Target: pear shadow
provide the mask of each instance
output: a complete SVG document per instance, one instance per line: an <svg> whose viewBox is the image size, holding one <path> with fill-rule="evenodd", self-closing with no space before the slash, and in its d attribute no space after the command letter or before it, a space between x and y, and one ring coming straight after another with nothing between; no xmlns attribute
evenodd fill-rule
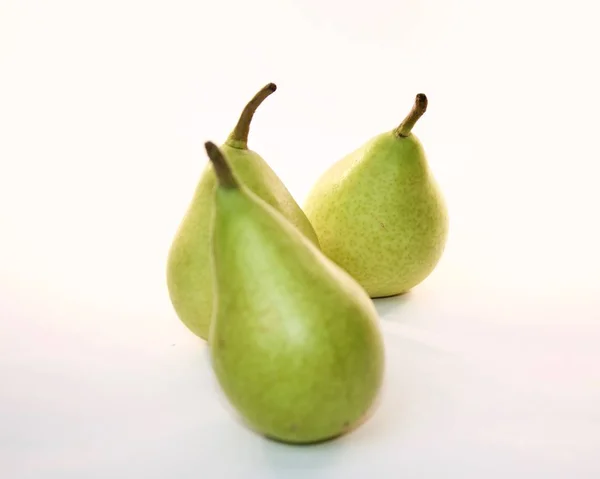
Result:
<svg viewBox="0 0 600 479"><path fill-rule="evenodd" d="M382 387L374 402L367 412L351 426L336 435L317 441L298 443L283 441L263 435L263 457L266 468L279 474L286 470L295 470L310 471L310 477L314 479L331 477L331 469L339 467L340 463L348 460L348 455L360 448L360 444L370 437L369 429L373 429L372 423L378 415L381 404L384 387Z"/></svg>
<svg viewBox="0 0 600 479"><path fill-rule="evenodd" d="M390 381L380 392L376 406L354 427L340 436L329 441L300 446L281 443L264 439L262 459L266 472L265 477L284 477L284 472L293 471L299 477L309 477L313 479L329 478L342 469L347 469L349 464L360 462L359 458L365 450L376 451L384 450L391 442L402 444L407 443L419 424L414 418L413 411L419 407L411 397L405 393L405 388L392 383L408 373L401 371L406 365L390 368ZM410 388L410 383L405 386Z"/></svg>
<svg viewBox="0 0 600 479"><path fill-rule="evenodd" d="M201 356L206 365L212 369L213 365L212 361L212 357L210 349L210 347L207 342L206 344L202 345L202 349Z"/></svg>
<svg viewBox="0 0 600 479"><path fill-rule="evenodd" d="M329 473L338 467L346 459L348 442L352 434L351 430L329 438L317 441L301 443L284 442L261 434L262 444L262 459L265 469L279 477L285 471L301 471L302 476L310 477L314 479L330 477Z"/></svg>
<svg viewBox="0 0 600 479"><path fill-rule="evenodd" d="M311 478L328 477L327 471L335 468L344 458L342 444L337 440L332 439L308 444L295 444L285 443L262 436L262 460L264 468L278 477L285 471L305 471L301 473Z"/></svg>
<svg viewBox="0 0 600 479"><path fill-rule="evenodd" d="M414 296L412 290L409 291L395 295L376 298L372 298L379 316L383 320L392 320L396 322L403 316L395 314L409 306Z"/></svg>
<svg viewBox="0 0 600 479"><path fill-rule="evenodd" d="M389 295L379 296L373 297L372 299L376 300L402 297L407 295L411 293L412 289L406 291Z"/></svg>

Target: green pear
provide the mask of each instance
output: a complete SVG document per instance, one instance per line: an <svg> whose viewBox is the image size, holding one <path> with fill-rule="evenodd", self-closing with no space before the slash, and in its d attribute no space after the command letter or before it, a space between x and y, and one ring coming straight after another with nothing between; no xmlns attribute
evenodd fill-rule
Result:
<svg viewBox="0 0 600 479"><path fill-rule="evenodd" d="M412 128L428 107L425 94L418 94L413 108L403 122L395 129L376 136L329 168L319 179L308 194L304 206L304 210L318 235L321 249L330 258L353 276L366 290L372 298L390 296L404 293L420 283L434 270L444 251L448 232L448 218L446 205L439 188L429 168L422 144L412 132Z"/></svg>
<svg viewBox="0 0 600 479"><path fill-rule="evenodd" d="M377 397L383 380L384 360L383 343L373 302L357 282L325 256L282 215L238 181L218 147L208 141L206 148L219 180L215 201L213 247L216 294L215 312L209 338L211 360L217 380L230 403L250 428L272 439L290 443L309 443L323 441L343 434L365 420Z"/></svg>
<svg viewBox="0 0 600 479"><path fill-rule="evenodd" d="M176 234L168 254L167 265L167 284L170 298L177 315L187 328L202 339L207 339L212 314L213 294L210 251L210 231L212 223L214 193L216 183L213 169L208 162L203 171L190 204ZM222 148L236 174L257 195L280 212L305 235L318 246L318 242L315 232L301 209L283 183L260 155L248 148L248 135L251 121L257 108L276 88L276 84L270 83L261 89L247 105L242 112L238 122Z"/></svg>

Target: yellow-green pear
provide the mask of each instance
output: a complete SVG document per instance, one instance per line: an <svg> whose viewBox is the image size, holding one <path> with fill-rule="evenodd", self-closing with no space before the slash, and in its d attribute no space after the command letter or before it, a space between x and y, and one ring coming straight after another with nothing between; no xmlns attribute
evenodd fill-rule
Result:
<svg viewBox="0 0 600 479"><path fill-rule="evenodd" d="M403 122L395 129L376 136L329 168L314 185L304 204L304 210L318 235L321 249L325 254L351 274L367 291L372 298L403 294L420 283L434 270L444 250L448 232L448 216L444 199L428 165L422 144L412 132L412 128L428 107L425 94L418 94L413 108Z"/></svg>
<svg viewBox="0 0 600 479"><path fill-rule="evenodd" d="M208 162L203 171L188 209L178 229L168 254L167 265L167 283L170 299L178 316L188 329L201 338L207 339L212 314L213 292L209 243L216 181L213 169ZM276 88L275 84L269 83L256 94L243 110L237 124L222 148L233 170L249 189L281 213L305 235L317 245L318 241L313 229L305 215L281 180L260 155L248 148L248 135L251 121L257 108Z"/></svg>
<svg viewBox="0 0 600 479"><path fill-rule="evenodd" d="M245 187L232 171L218 147L208 141L206 148L218 178L212 243L216 292L215 314L209 335L210 355L217 380L230 403L249 427L267 437L289 443L312 443L334 438L358 426L371 413L383 380L384 364L383 343L373 302L356 281L330 260L280 213Z"/></svg>

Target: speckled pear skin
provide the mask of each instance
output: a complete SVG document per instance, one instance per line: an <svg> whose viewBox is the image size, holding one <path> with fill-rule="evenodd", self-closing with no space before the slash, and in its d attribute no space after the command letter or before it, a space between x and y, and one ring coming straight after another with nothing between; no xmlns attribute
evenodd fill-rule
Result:
<svg viewBox="0 0 600 479"><path fill-rule="evenodd" d="M405 293L420 283L434 270L444 252L448 231L448 217L446 205L438 186L428 166L423 146L413 132L406 137L399 137L394 130L376 136L327 170L313 187L304 204L304 210L318 235L322 251L330 258L353 276L367 291L372 298L389 296Z"/></svg>
<svg viewBox="0 0 600 479"><path fill-rule="evenodd" d="M274 440L290 443L314 443L334 438L356 427L372 412L383 380L384 352L377 314L371 299L355 280L326 257L278 212L240 184L238 188L217 187L213 244L217 304L209 339L211 359L218 382L230 403L250 428Z"/></svg>
<svg viewBox="0 0 600 479"><path fill-rule="evenodd" d="M179 318L188 329L201 338L207 339L213 308L213 286L212 282L210 244L216 180L213 169L208 162L203 171L190 204L176 233L168 255L166 272L168 292L174 308ZM318 241L314 230L305 215L288 190L276 174L259 154L247 148L246 143L230 139L221 147L236 175L256 194L281 213L296 227L313 242L318 246Z"/></svg>

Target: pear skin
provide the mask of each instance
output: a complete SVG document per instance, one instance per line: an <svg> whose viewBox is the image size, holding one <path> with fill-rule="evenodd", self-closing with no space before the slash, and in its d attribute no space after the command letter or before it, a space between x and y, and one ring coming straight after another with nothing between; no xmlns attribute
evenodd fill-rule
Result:
<svg viewBox="0 0 600 479"><path fill-rule="evenodd" d="M207 339L212 312L213 296L210 249L209 243L211 235L214 196L216 184L214 170L208 162L202 173L191 202L177 231L168 254L166 272L169 295L174 308L179 318L188 329L201 338ZM277 87L271 82L259 91L244 109L236 126L222 147L231 167L248 188L281 213L296 227L313 242L318 245L316 234L305 215L283 183L260 155L248 148L248 135L251 121L257 108Z"/></svg>
<svg viewBox="0 0 600 479"><path fill-rule="evenodd" d="M206 148L219 180L216 193L213 238L214 269L216 290L215 314L209 336L211 360L217 380L230 403L251 429L274 440L290 443L314 443L334 438L355 428L370 415L382 384L384 368L383 343L373 302L356 281L324 255L282 215L239 182L218 147L208 141Z"/></svg>
<svg viewBox="0 0 600 479"><path fill-rule="evenodd" d="M335 164L320 177L309 193L304 204L304 210L318 235L321 249L330 258L354 277L366 290L372 298L391 296L407 292L427 278L437 265L444 251L448 233L448 216L446 204L437 183L430 170L422 144L411 130L427 108L427 99L424 94L418 94L412 111L396 129L376 136Z"/></svg>

